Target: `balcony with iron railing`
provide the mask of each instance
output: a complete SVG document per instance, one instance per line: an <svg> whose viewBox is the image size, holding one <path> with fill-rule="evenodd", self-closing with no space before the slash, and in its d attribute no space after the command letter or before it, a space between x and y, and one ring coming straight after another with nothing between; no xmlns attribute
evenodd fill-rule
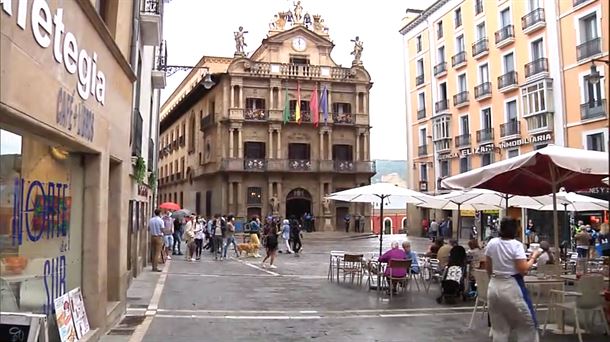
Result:
<svg viewBox="0 0 610 342"><path fill-rule="evenodd" d="M483 38L472 44L472 54L474 58L480 58L488 54L489 50L488 38Z"/></svg>
<svg viewBox="0 0 610 342"><path fill-rule="evenodd" d="M466 147L471 145L471 134L469 133L465 134L463 134L455 137L455 147L458 148Z"/></svg>
<svg viewBox="0 0 610 342"><path fill-rule="evenodd" d="M265 171L266 169L266 164L267 164L265 159L255 158L246 158L245 160L244 158L243 166L244 170L249 171Z"/></svg>
<svg viewBox="0 0 610 342"><path fill-rule="evenodd" d="M500 127L500 137L503 138L507 138L515 136L520 135L520 121L518 120L511 120L509 121L501 124Z"/></svg>
<svg viewBox="0 0 610 342"><path fill-rule="evenodd" d="M545 12L543 8L537 8L532 11L524 16L523 16L521 20L522 24L522 29L524 33L528 34L546 26L545 17Z"/></svg>
<svg viewBox="0 0 610 342"><path fill-rule="evenodd" d="M478 130L476 133L476 137L477 143L481 143L492 142L494 138L494 132L493 128L483 128L485 129Z"/></svg>
<svg viewBox="0 0 610 342"><path fill-rule="evenodd" d="M529 78L540 74L547 73L548 73L548 59L546 58L539 58L525 65L525 74L526 78Z"/></svg>
<svg viewBox="0 0 610 342"><path fill-rule="evenodd" d="M266 121L268 118L267 113L268 112L264 109L246 108L244 112L243 111L244 120L249 121Z"/></svg>
<svg viewBox="0 0 610 342"><path fill-rule="evenodd" d="M440 77L446 75L447 71L447 63L444 61L440 62L434 66L434 73L435 77Z"/></svg>
<svg viewBox="0 0 610 342"><path fill-rule="evenodd" d="M464 51L460 51L462 52L459 52L453 56L452 57L452 66L456 69L466 65L466 52Z"/></svg>
<svg viewBox="0 0 610 342"><path fill-rule="evenodd" d="M300 122L311 122L311 115L309 111L305 111L301 110L300 115ZM294 122L298 121L297 120L295 111L291 111L289 118L289 121Z"/></svg>
<svg viewBox="0 0 610 342"><path fill-rule="evenodd" d="M443 99L436 102L435 103L435 114L440 114L448 111L449 107L449 100L447 99Z"/></svg>
<svg viewBox="0 0 610 342"><path fill-rule="evenodd" d="M422 109L418 109L417 114L417 119L420 120L425 118L426 116L426 109L424 108L420 108Z"/></svg>
<svg viewBox="0 0 610 342"><path fill-rule="evenodd" d="M308 159L291 159L289 160L288 161L288 166L290 170L299 171L308 171L312 169L312 161Z"/></svg>
<svg viewBox="0 0 610 342"><path fill-rule="evenodd" d="M462 91L453 96L453 101L454 107L459 108L465 106L469 104L469 92L467 91Z"/></svg>
<svg viewBox="0 0 610 342"><path fill-rule="evenodd" d="M209 114L200 119L200 130L203 131L208 128L214 126L215 121L214 119L215 115L212 113Z"/></svg>
<svg viewBox="0 0 610 342"><path fill-rule="evenodd" d="M485 82L481 84L476 86L474 90L475 90L475 99L480 100L486 99L491 97L492 93L492 87L491 82Z"/></svg>
<svg viewBox="0 0 610 342"><path fill-rule="evenodd" d="M167 50L166 41L162 41L160 46L155 49L155 60L151 76L152 85L154 89L164 89L166 85L166 76Z"/></svg>
<svg viewBox="0 0 610 342"><path fill-rule="evenodd" d="M252 76L268 77L289 78L327 79L340 80L350 79L356 76L355 71L349 68L335 67L317 65L303 64L270 63L266 62L254 62L248 61L244 66L246 71Z"/></svg>
<svg viewBox="0 0 610 342"><path fill-rule="evenodd" d="M577 46L577 60L580 61L596 55L601 53L601 40L598 36L598 38L593 38Z"/></svg>
<svg viewBox="0 0 610 342"><path fill-rule="evenodd" d="M354 123L354 115L350 113L333 113L332 116L333 124L338 125L353 125Z"/></svg>
<svg viewBox="0 0 610 342"><path fill-rule="evenodd" d="M140 23L142 43L146 46L159 46L161 42L161 24L162 26L161 18L162 4L161 0L144 0L144 5L140 13Z"/></svg>
<svg viewBox="0 0 610 342"><path fill-rule="evenodd" d="M134 109L133 113L134 117L132 131L132 156L140 157L142 153L142 141L143 119L138 109Z"/></svg>
<svg viewBox="0 0 610 342"><path fill-rule="evenodd" d="M510 71L500 76L498 76L498 89L500 92L504 92L518 88L518 76L517 72L513 71Z"/></svg>
<svg viewBox="0 0 610 342"><path fill-rule="evenodd" d="M515 40L514 25L510 24L512 25L507 25L495 32L495 40L496 46L497 48L501 48L510 44L514 42Z"/></svg>
<svg viewBox="0 0 610 342"><path fill-rule="evenodd" d="M354 161L348 160L334 160L334 170L337 172L350 172L354 171L355 167Z"/></svg>
<svg viewBox="0 0 610 342"><path fill-rule="evenodd" d="M416 76L416 86L422 85L424 82L424 76L423 74L421 75Z"/></svg>
<svg viewBox="0 0 610 342"><path fill-rule="evenodd" d="M422 145L418 146L418 156L424 156L428 155L428 145Z"/></svg>
<svg viewBox="0 0 610 342"><path fill-rule="evenodd" d="M605 98L599 100L593 100L583 104L582 103L580 108L581 114L581 120L590 120L607 117L606 102Z"/></svg>

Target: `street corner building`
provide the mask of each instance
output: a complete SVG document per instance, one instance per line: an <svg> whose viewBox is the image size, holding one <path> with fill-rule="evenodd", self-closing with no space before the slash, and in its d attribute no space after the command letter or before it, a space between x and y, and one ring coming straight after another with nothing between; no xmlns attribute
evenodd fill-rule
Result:
<svg viewBox="0 0 610 342"><path fill-rule="evenodd" d="M152 183L134 181L136 156L134 145L154 148L158 131L158 102L151 101L158 90L151 90L154 56L161 39L161 1L78 0L66 1L30 0L0 1L0 263L1 309L3 313L16 312L47 315L50 341L58 340L54 300L76 288L81 289L91 331L81 340L95 339L122 316L126 308L126 291L131 278L146 261L146 248L136 246L131 235L138 236L154 200L152 190L145 191L136 185ZM148 85L144 125L146 134L135 135L133 113L139 114L140 84ZM142 203L134 213L127 209L131 203ZM155 171L155 160L149 159L149 170ZM134 248L140 253L131 260L129 254Z"/></svg>
<svg viewBox="0 0 610 342"><path fill-rule="evenodd" d="M408 164L411 169L409 185L430 194L442 193L440 183L444 178L538 149L550 144L608 152L608 113L607 100L609 32L609 2L600 0L541 1L438 0L424 10L408 9L399 30L403 37L406 77ZM433 217L427 211L410 208L409 225L418 227L422 219ZM589 194L595 196L602 190L607 199L607 189L590 189ZM519 217L521 212L508 212Z"/></svg>
<svg viewBox="0 0 610 342"><path fill-rule="evenodd" d="M369 137L369 91L372 85L370 77L360 60L361 44L357 37L354 41L354 61L349 68L338 66L329 56L334 46L319 14L313 16L313 22L296 18L287 21L287 13L277 13L266 38L249 57L243 51L244 27L235 32L236 51L233 57L203 56L161 108L159 178L159 200L175 202L198 213L209 217L217 213L236 215L238 229L247 218L271 215L300 218L308 212L315 216L315 230L343 229L346 214L366 216L366 229L370 229L370 208L367 204L329 203L323 198L332 192L368 184L375 171L375 164L370 160Z"/></svg>

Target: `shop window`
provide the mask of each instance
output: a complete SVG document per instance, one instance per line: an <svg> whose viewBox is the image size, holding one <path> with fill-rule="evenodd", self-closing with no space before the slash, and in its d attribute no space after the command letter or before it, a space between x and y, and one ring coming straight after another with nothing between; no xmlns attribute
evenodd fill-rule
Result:
<svg viewBox="0 0 610 342"><path fill-rule="evenodd" d="M51 315L54 311L54 299L81 285L82 281L83 192L84 174L80 156L64 150L57 145L49 143L31 135L19 135L0 128L0 261L1 265L0 298L2 305L2 311L29 312Z"/></svg>

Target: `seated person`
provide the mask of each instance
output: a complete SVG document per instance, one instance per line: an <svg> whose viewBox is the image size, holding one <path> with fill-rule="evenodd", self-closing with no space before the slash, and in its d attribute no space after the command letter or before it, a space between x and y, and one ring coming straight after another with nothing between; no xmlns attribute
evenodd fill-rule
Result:
<svg viewBox="0 0 610 342"><path fill-rule="evenodd" d="M439 249L437 254L437 258L439 261L440 267L443 268L448 265L449 257L451 251L454 246L457 246L457 241L453 239L451 239L448 244L444 245Z"/></svg>
<svg viewBox="0 0 610 342"><path fill-rule="evenodd" d="M391 245L391 249L378 258L379 262L390 263L388 262L392 259L406 260L406 255L404 250L400 249L398 242L394 241ZM393 269L387 266L384 274L386 277L403 278L406 276L406 269ZM399 281L392 281L392 290L394 294L396 291L396 286Z"/></svg>
<svg viewBox="0 0 610 342"><path fill-rule="evenodd" d="M481 265L481 261L485 261L484 252L480 247L477 240L475 239L471 239L468 243L469 250L466 252L467 256L470 260L470 262L471 268L475 269L479 269L481 268L480 263Z"/></svg>
<svg viewBox="0 0 610 342"><path fill-rule="evenodd" d="M432 258L436 258L439 250L444 244L444 241L442 237L438 237L435 241L431 243L428 250L425 255Z"/></svg>
<svg viewBox="0 0 610 342"><path fill-rule="evenodd" d="M411 243L407 241L406 241L404 242L403 242L402 246L405 252L407 260L411 260L412 264L411 265L411 273L416 274L418 274L420 270L418 260L417 254L411 250Z"/></svg>
<svg viewBox="0 0 610 342"><path fill-rule="evenodd" d="M540 242L540 248L542 252L538 258L537 265L555 264L555 257L553 253L550 249L550 243L547 241L544 241Z"/></svg>

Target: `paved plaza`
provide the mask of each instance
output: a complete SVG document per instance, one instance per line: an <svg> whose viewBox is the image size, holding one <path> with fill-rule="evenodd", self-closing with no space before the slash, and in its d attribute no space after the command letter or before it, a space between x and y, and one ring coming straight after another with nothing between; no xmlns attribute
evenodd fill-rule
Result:
<svg viewBox="0 0 610 342"><path fill-rule="evenodd" d="M129 291L127 317L101 341L111 342L128 341L377 341L491 341L488 337L487 319L480 314L476 315L474 329L467 329L474 301L459 302L455 305L438 305L435 299L439 292L438 285L433 284L429 293L414 287L407 293L395 297L390 301L386 295L377 295L375 291L330 283L327 279L329 250L343 250L357 252L375 252L379 249L378 239L372 236L337 233L305 233L303 254L299 257L280 253L276 270L261 269L259 259L232 259L215 262L208 251L202 261L190 263L177 256L165 265L162 273L146 272L133 283ZM547 334L541 341L576 341L575 335L561 336ZM411 238L414 251L425 251L429 242L425 239ZM405 235L385 236L384 251L393 240L405 241ZM608 337L599 335L585 335L585 341L604 341Z"/></svg>

